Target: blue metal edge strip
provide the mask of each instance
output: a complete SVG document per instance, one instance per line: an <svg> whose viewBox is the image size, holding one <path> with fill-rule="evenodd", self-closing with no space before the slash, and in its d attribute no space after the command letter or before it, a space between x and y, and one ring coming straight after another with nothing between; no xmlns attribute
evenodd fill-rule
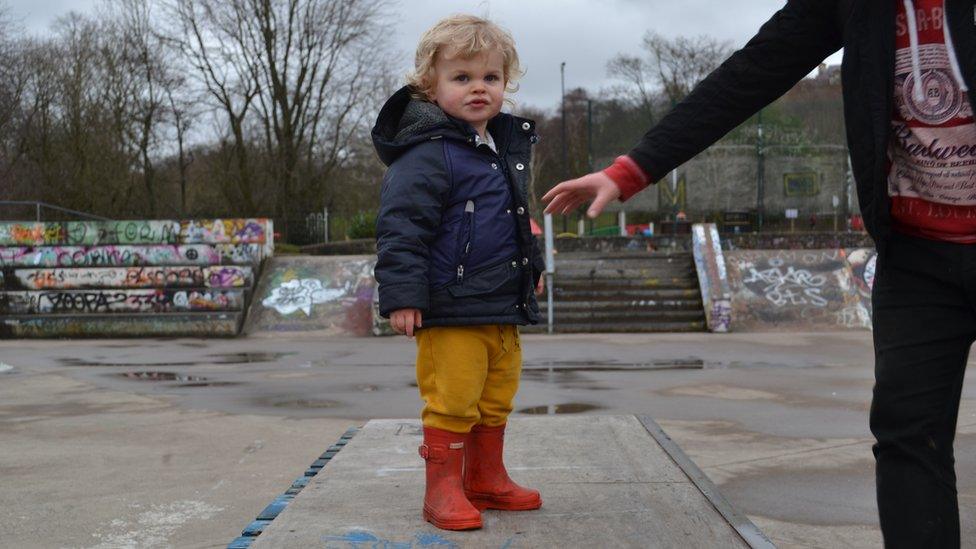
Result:
<svg viewBox="0 0 976 549"><path fill-rule="evenodd" d="M318 458L312 464L301 477L297 478L283 494L275 498L270 504L266 506L256 518L242 530L242 534L230 542L226 549L248 549L253 542L264 530L287 506L294 498L308 483L311 477L315 476L359 431L359 428L354 427L347 430L336 443L332 445Z"/></svg>

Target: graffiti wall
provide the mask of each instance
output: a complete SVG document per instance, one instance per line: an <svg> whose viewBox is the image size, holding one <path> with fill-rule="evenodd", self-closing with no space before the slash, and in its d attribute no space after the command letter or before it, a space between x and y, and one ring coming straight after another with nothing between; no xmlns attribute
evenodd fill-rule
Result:
<svg viewBox="0 0 976 549"><path fill-rule="evenodd" d="M0 267L79 267L165 265L171 266L190 265L212 265L229 264L252 265L260 262L263 250L260 244L192 244L188 245L134 245L25 247L19 246L0 248Z"/></svg>
<svg viewBox="0 0 976 549"><path fill-rule="evenodd" d="M273 253L273 229L270 220L260 219L177 220L41 223L0 222L0 334L16 337L61 337L149 335L236 335L254 282L254 270Z"/></svg>
<svg viewBox="0 0 976 549"><path fill-rule="evenodd" d="M271 221L266 219L216 219L212 220L190 220L184 221L164 220L92 221L55 223L0 222L0 246L89 246L145 244L263 244L272 239Z"/></svg>
<svg viewBox="0 0 976 549"><path fill-rule="evenodd" d="M839 249L805 250L738 250L725 252L732 295L732 322L736 331L777 331L870 329L870 285L873 281L874 249L859 248L851 250Z"/></svg>
<svg viewBox="0 0 976 549"><path fill-rule="evenodd" d="M229 266L197 267L185 266L181 267L78 268L24 269L13 270L6 280L0 273L0 289L15 290L70 289L121 288L175 288L179 287L228 288L249 287L253 285L253 269L248 266Z"/></svg>
<svg viewBox="0 0 976 549"><path fill-rule="evenodd" d="M243 292L238 290L155 290L110 289L106 290L73 290L6 292L0 295L0 314L94 314L117 313L159 313L209 311L240 311L243 307Z"/></svg>
<svg viewBox="0 0 976 549"><path fill-rule="evenodd" d="M249 312L246 330L247 334L287 331L318 332L329 335L367 336L372 332L372 305L375 282L372 273L376 256L313 256L309 257L275 257L267 263Z"/></svg>

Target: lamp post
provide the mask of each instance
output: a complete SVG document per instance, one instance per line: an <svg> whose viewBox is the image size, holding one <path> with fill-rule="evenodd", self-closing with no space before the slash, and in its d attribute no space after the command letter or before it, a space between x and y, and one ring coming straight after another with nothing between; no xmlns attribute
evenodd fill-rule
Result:
<svg viewBox="0 0 976 549"><path fill-rule="evenodd" d="M764 142L762 116L762 109L758 111L757 128L757 228L757 232L761 232L764 220L764 187L765 183L764 170Z"/></svg>
<svg viewBox="0 0 976 549"><path fill-rule="evenodd" d="M561 87L561 147L563 180L568 179L568 169L566 131L565 91L565 71L566 61L560 63ZM563 232L567 232L567 223L566 216L562 216L563 228Z"/></svg>

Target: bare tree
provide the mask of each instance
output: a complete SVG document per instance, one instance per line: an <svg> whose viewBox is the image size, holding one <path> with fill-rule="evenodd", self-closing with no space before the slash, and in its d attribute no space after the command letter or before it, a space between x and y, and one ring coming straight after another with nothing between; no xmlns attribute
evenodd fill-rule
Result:
<svg viewBox="0 0 976 549"><path fill-rule="evenodd" d="M207 93L217 104L222 114L226 118L233 141L231 148L237 170L236 185L244 215L256 214L258 204L254 194L245 121L253 102L260 90L247 54L240 46L239 38L243 29L250 25L248 21L239 17L240 11L234 9L230 2L215 0L173 0L166 5L177 22L179 35L172 40L186 57Z"/></svg>
<svg viewBox="0 0 976 549"><path fill-rule="evenodd" d="M643 56L617 55L607 64L608 75L623 80L638 106L653 120L655 94L651 86L657 86L661 96L672 105L684 98L698 82L702 80L733 52L729 41L720 41L708 36L666 38L652 31L647 31L642 42Z"/></svg>

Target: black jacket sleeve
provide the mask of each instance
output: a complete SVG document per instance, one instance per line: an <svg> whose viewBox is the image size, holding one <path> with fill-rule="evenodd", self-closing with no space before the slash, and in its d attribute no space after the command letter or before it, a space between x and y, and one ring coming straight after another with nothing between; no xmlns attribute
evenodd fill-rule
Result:
<svg viewBox="0 0 976 549"><path fill-rule="evenodd" d="M788 90L842 45L842 32L837 18L838 0L789 0L786 5L771 17L751 40L695 87L691 93L642 138L639 143L629 154L649 177L651 181L656 181L709 146Z"/></svg>
<svg viewBox="0 0 976 549"><path fill-rule="evenodd" d="M408 151L389 167L383 181L376 227L378 257L374 272L378 285L380 315L387 318L394 311L406 308L416 308L426 313L429 307L429 248L440 224L445 200L450 191L451 179L447 170L442 140L420 143Z"/></svg>

